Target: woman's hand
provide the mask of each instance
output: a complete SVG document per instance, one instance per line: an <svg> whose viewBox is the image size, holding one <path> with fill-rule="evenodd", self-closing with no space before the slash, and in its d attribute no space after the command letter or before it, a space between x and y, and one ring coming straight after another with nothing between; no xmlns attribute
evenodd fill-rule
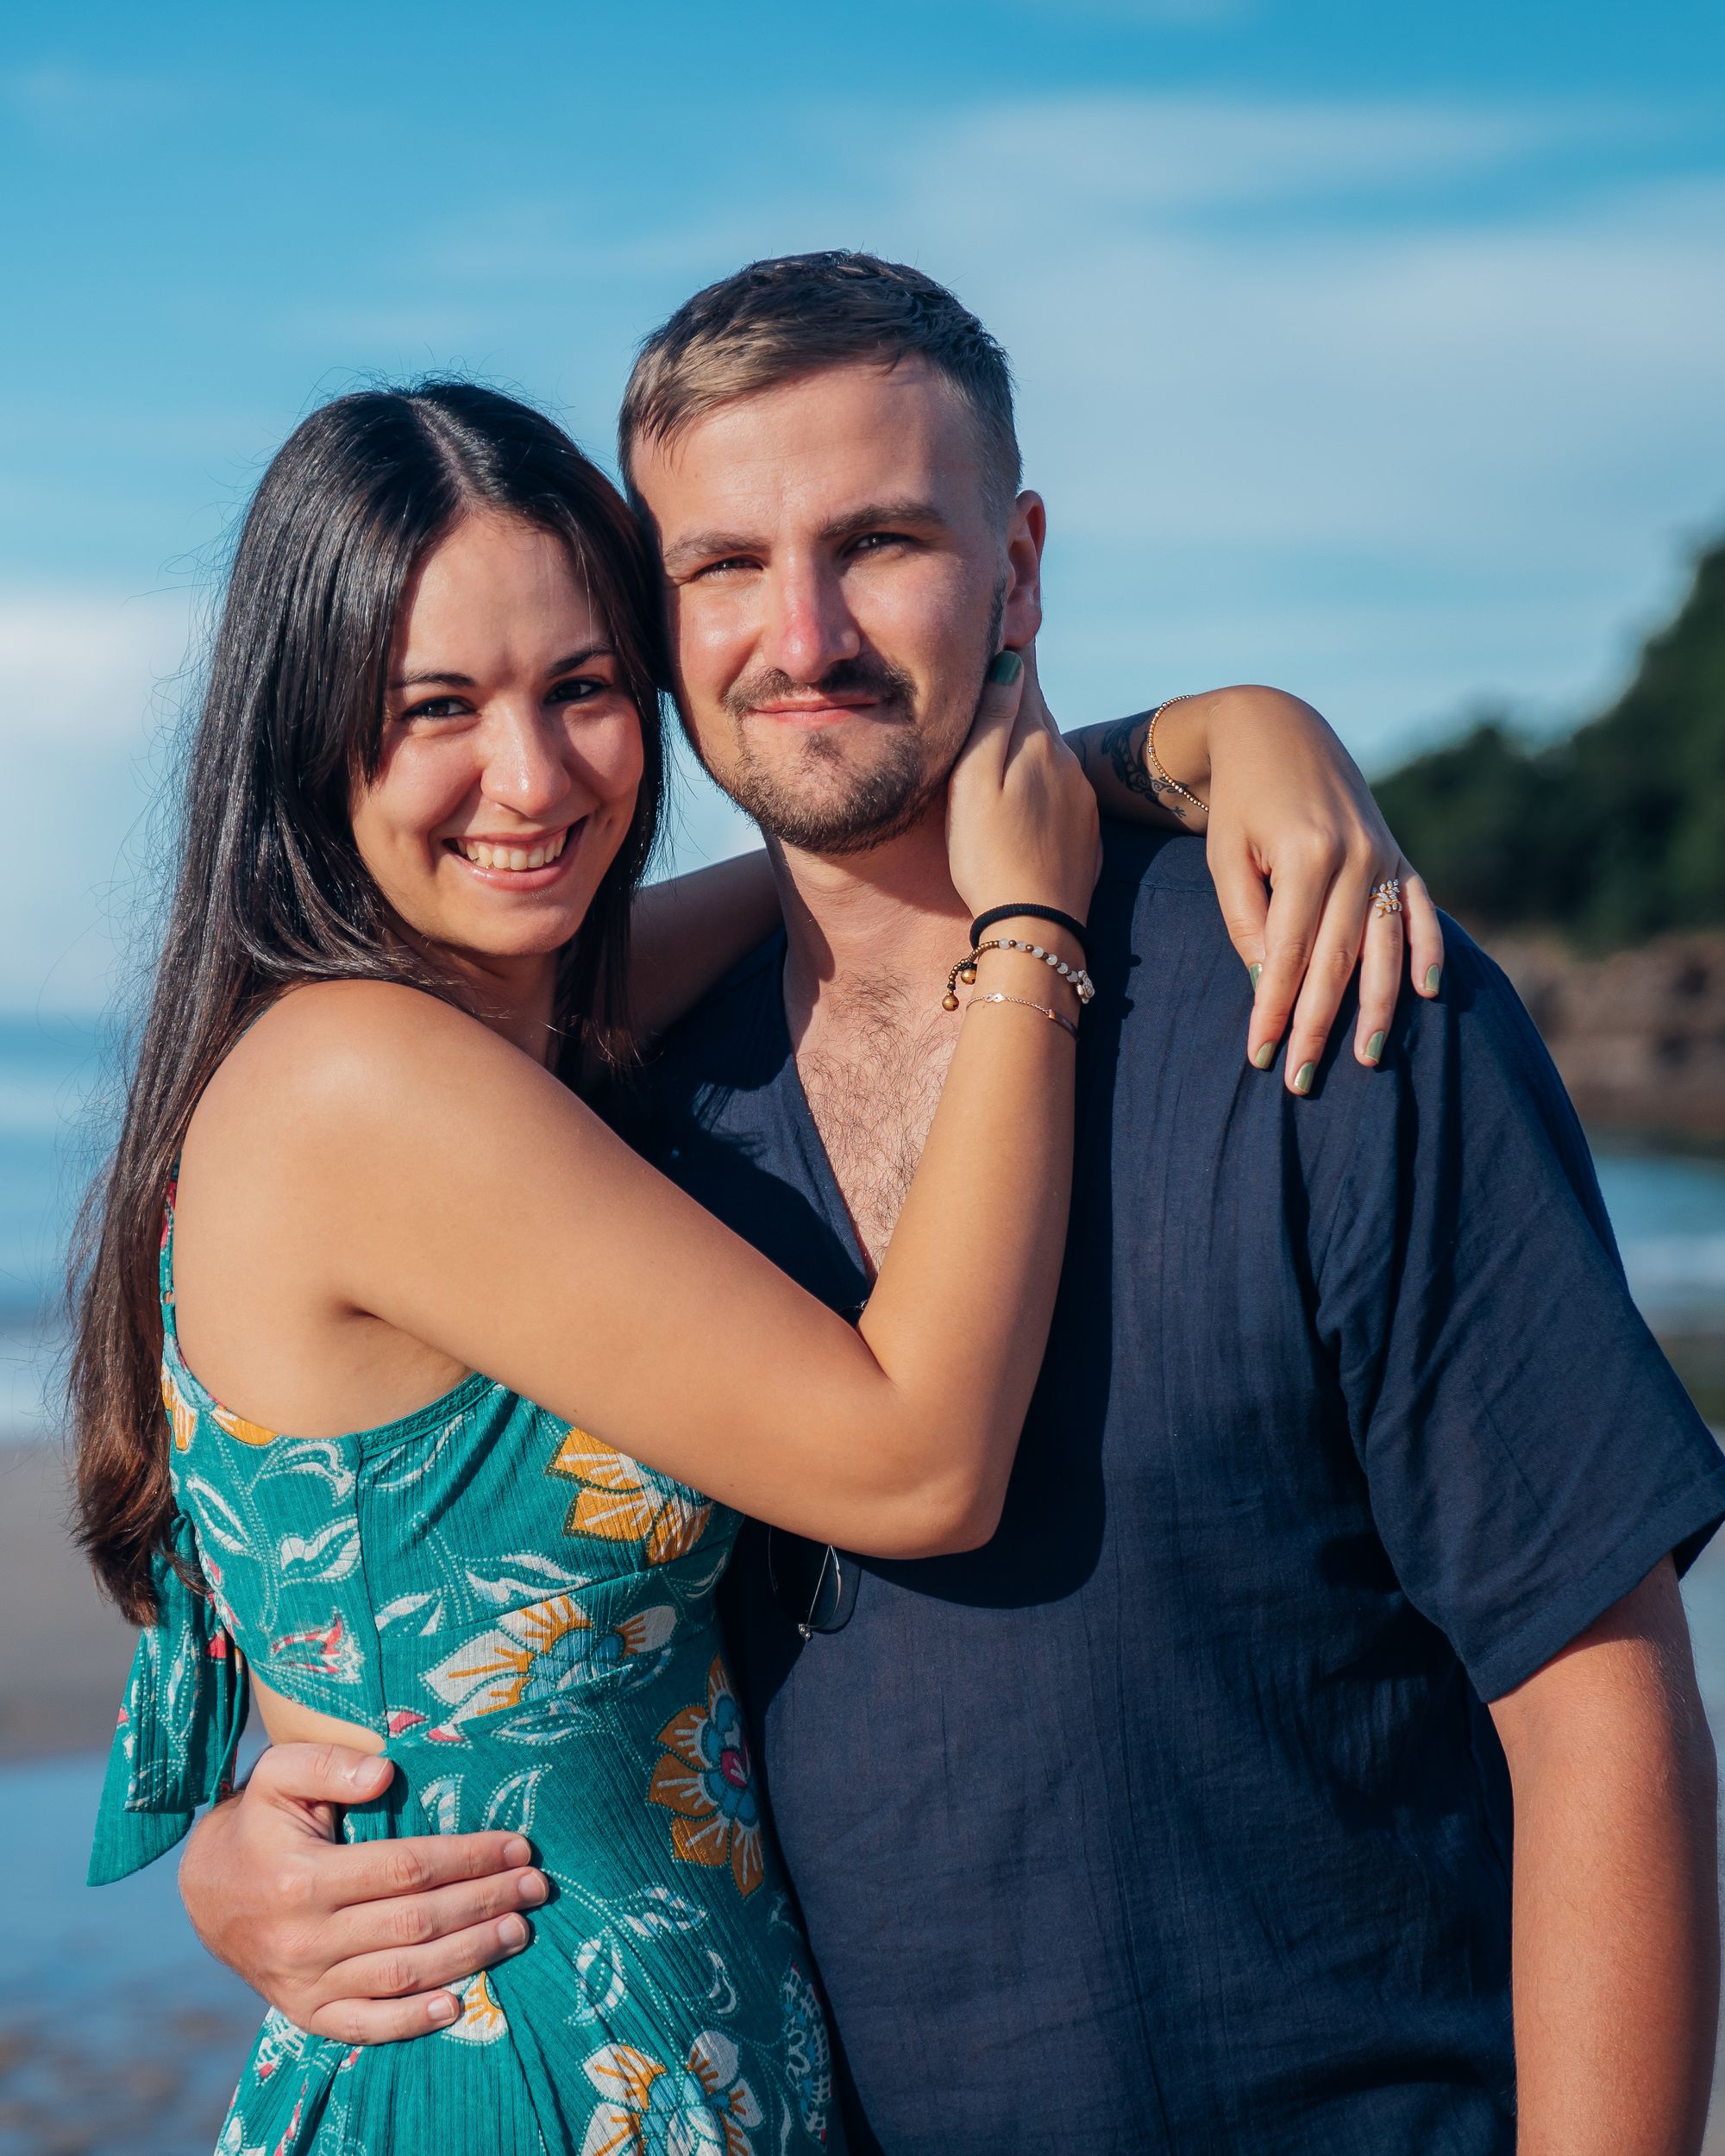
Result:
<svg viewBox="0 0 1725 2156"><path fill-rule="evenodd" d="M1367 1067L1380 1061L1406 962L1416 993L1430 1000L1439 993L1445 948L1436 911L1423 881L1404 857L1352 759L1320 713L1300 699L1274 689L1245 686L1178 699L1156 721L1155 755L1164 773L1208 805L1208 817L1148 770L1144 753L1147 714L1074 736L1105 809L1138 820L1168 818L1206 834L1208 858L1230 936L1256 987L1246 1050L1255 1068L1269 1069L1285 1032L1284 1082L1295 1093L1308 1092L1349 981L1359 968L1358 1013L1352 1052ZM1379 884L1398 879L1403 912L1379 912L1373 897Z"/></svg>
<svg viewBox="0 0 1725 2156"><path fill-rule="evenodd" d="M998 655L988 669L973 727L949 781L947 830L953 885L974 914L1014 901L1051 906L1085 919L1100 863L1097 800L1080 761L1054 727L1035 682L1031 655L1007 650Z"/></svg>

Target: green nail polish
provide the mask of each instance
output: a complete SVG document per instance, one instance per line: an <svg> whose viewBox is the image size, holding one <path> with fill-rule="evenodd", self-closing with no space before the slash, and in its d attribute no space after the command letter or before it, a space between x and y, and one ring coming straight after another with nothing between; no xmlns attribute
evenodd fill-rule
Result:
<svg viewBox="0 0 1725 2156"><path fill-rule="evenodd" d="M1251 1058L1253 1067L1261 1071L1267 1071L1274 1062L1276 1053L1276 1044L1272 1042L1262 1044L1252 1055Z"/></svg>
<svg viewBox="0 0 1725 2156"><path fill-rule="evenodd" d="M1010 649L1002 649L992 661L988 670L989 682L1001 686L1008 686L1016 681L1022 670L1022 661L1019 653Z"/></svg>
<svg viewBox="0 0 1725 2156"><path fill-rule="evenodd" d="M1261 962L1249 963L1247 968L1252 988L1255 993L1258 985L1262 970Z"/></svg>
<svg viewBox="0 0 1725 2156"><path fill-rule="evenodd" d="M1365 1045L1364 1053L1365 1061L1375 1065L1380 1061L1386 1037L1382 1030L1371 1034Z"/></svg>
<svg viewBox="0 0 1725 2156"><path fill-rule="evenodd" d="M1425 987L1427 992L1433 993L1438 990L1441 977L1441 967L1435 964L1428 968L1425 978Z"/></svg>
<svg viewBox="0 0 1725 2156"><path fill-rule="evenodd" d="M1294 1089L1299 1095L1309 1094L1315 1075L1315 1064L1308 1061L1301 1067L1295 1078Z"/></svg>

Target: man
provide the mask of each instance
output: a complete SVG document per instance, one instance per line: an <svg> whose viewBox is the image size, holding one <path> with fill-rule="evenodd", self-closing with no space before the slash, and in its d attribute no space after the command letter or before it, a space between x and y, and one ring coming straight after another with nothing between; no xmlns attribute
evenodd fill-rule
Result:
<svg viewBox="0 0 1725 2156"><path fill-rule="evenodd" d="M1440 1003L1403 1002L1378 1070L1331 1053L1296 1096L1240 1066L1245 987L1197 849L1114 829L1091 917L1073 1215L1059 1310L1000 1532L982 1551L922 1564L862 1563L756 1532L732 1569L731 1637L778 1828L831 1999L852 2149L991 2156L1014 2150L1666 2156L1699 2145L1716 2009L1712 1764L1675 1578L1725 1512L1725 1468L1630 1306L1579 1131L1527 1018L1495 968L1454 931ZM656 1062L637 1113L637 1141L687 1188L838 1309L859 1307L911 1177L955 1035L941 993L968 926L946 876L940 791L991 653L1030 645L1040 624L1041 504L1020 492L1005 361L978 323L930 279L863 256L761 263L691 300L643 348L624 407L623 463L665 561L681 709L705 763L771 837L787 928L685 1024ZM281 1784L217 1810L186 1858L186 1897L207 1940L278 1996L289 1967L329 1970L377 1936L361 1908L327 1915L315 1841L290 1852ZM475 1842L454 1859L486 1878L404 1896L424 1860L373 1884L403 1950L378 1993L443 1980L416 1941L490 1959L522 1855ZM375 1770L331 1755L299 1777L305 1801L372 1791Z"/></svg>

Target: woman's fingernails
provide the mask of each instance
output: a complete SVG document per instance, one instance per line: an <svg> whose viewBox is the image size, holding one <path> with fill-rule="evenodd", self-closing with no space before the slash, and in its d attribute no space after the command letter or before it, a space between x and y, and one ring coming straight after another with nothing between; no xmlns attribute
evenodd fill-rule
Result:
<svg viewBox="0 0 1725 2156"><path fill-rule="evenodd" d="M1308 1062L1301 1066L1293 1082L1293 1088L1297 1094L1304 1095L1310 1093L1315 1075L1315 1066L1314 1062Z"/></svg>
<svg viewBox="0 0 1725 2156"><path fill-rule="evenodd" d="M428 2020L434 2026L446 2025L453 2021L460 2010L459 2002L451 1996L444 1994L430 2001L427 2007Z"/></svg>
<svg viewBox="0 0 1725 2156"><path fill-rule="evenodd" d="M1247 969L1254 993L1257 990L1262 972L1262 962L1248 963Z"/></svg>
<svg viewBox="0 0 1725 2156"><path fill-rule="evenodd" d="M1441 966L1434 964L1428 968L1425 978L1425 989L1429 993L1436 993L1440 986L1441 976Z"/></svg>
<svg viewBox="0 0 1725 2156"><path fill-rule="evenodd" d="M1276 1056L1276 1044L1271 1041L1264 1044L1251 1054L1251 1061L1254 1068L1260 1071L1266 1071L1271 1067Z"/></svg>
<svg viewBox="0 0 1725 2156"><path fill-rule="evenodd" d="M988 670L988 678L990 682L1001 686L1008 686L1016 681L1022 670L1022 661L1019 653L1011 649L1002 649L991 661Z"/></svg>
<svg viewBox="0 0 1725 2156"><path fill-rule="evenodd" d="M1386 1036L1383 1031L1377 1031L1369 1037L1364 1051L1365 1061L1375 1065L1380 1062Z"/></svg>
<svg viewBox="0 0 1725 2156"><path fill-rule="evenodd" d="M498 1936L500 1943L508 1949L518 1948L525 1944L529 1935L528 1927L524 1920L518 1915L511 1915L502 1918L498 1926Z"/></svg>

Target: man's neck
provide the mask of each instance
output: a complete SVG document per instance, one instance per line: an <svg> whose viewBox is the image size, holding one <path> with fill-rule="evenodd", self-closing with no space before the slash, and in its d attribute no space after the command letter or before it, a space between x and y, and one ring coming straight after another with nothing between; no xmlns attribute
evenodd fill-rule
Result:
<svg viewBox="0 0 1725 2156"><path fill-rule="evenodd" d="M781 899L787 934L786 999L794 1037L800 1037L819 1011L823 1025L855 995L873 995L885 984L901 987L913 1005L935 1008L954 958L964 950L969 915L950 881L942 804L938 803L913 829L866 852L837 856L814 855L774 843L768 846Z"/></svg>

